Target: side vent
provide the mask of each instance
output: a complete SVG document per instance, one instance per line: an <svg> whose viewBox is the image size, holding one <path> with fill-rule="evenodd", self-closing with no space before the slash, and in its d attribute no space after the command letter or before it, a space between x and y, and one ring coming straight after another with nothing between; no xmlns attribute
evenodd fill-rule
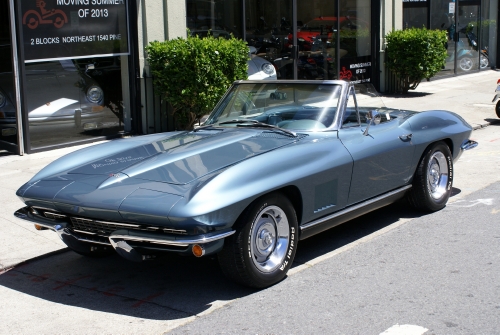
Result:
<svg viewBox="0 0 500 335"><path fill-rule="evenodd" d="M337 203L338 180L333 180L331 181L315 186L315 194L314 205L315 203L314 209L315 208L314 212L315 214L322 211L335 206Z"/></svg>

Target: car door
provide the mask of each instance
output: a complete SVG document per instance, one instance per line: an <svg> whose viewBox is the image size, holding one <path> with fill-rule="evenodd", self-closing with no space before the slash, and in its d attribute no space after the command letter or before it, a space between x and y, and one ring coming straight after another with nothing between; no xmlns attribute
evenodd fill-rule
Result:
<svg viewBox="0 0 500 335"><path fill-rule="evenodd" d="M414 149L411 139L411 129L409 123L403 118L399 118L391 115L389 110L373 104L374 97L360 98L360 94L356 95L353 87L351 87L347 102L343 113L342 126L339 130L339 137L343 144L352 156L354 162L351 183L347 205L351 205L376 196L408 184L411 174L411 166ZM366 115L369 110L378 110L381 115L381 124L370 124L368 134L364 133L368 125Z"/></svg>

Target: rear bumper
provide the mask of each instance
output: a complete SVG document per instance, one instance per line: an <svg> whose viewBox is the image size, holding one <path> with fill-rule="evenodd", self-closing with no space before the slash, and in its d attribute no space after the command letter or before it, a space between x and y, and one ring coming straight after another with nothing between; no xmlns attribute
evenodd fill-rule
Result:
<svg viewBox="0 0 500 335"><path fill-rule="evenodd" d="M213 254L221 250L223 246L224 238L230 236L236 232L233 230L228 230L199 235L189 236L179 236L123 229L117 230L113 232L108 236L100 236L72 230L68 223L53 219L50 219L38 216L30 212L28 207L24 207L13 213L17 217L29 221L44 228L57 232L63 242L71 248L77 251L87 252L93 250L92 246L112 246L119 254L127 259L134 261L139 261L150 258L148 254L159 252L171 252L191 254L191 248L195 245L201 245L205 251L205 255Z"/></svg>

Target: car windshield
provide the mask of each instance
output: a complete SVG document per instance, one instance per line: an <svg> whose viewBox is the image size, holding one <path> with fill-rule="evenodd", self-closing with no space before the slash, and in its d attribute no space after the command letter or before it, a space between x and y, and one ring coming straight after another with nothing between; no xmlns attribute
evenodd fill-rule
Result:
<svg viewBox="0 0 500 335"><path fill-rule="evenodd" d="M204 125L218 125L226 127L233 127L239 124L252 123L256 126L263 123L283 129L312 131L325 129L331 126L334 120L341 92L341 85L335 84L313 83L245 83L235 85L209 117Z"/></svg>

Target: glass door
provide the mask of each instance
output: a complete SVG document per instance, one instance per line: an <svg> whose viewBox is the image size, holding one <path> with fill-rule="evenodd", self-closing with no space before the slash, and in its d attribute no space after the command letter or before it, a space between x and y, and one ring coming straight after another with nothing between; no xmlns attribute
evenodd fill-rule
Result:
<svg viewBox="0 0 500 335"><path fill-rule="evenodd" d="M456 42L455 46L457 63L456 72L459 73L464 73L473 70L478 70L480 64L478 44L479 45L478 35L480 36L479 32L480 14L480 4L473 1L458 1L457 30Z"/></svg>
<svg viewBox="0 0 500 335"><path fill-rule="evenodd" d="M14 34L10 31L14 25L11 24L11 14L10 1L2 1L0 4L0 132L0 152L5 151L20 154L22 153L18 144L20 134L18 124L17 96L16 79L13 57L15 54L15 43L12 42Z"/></svg>
<svg viewBox="0 0 500 335"><path fill-rule="evenodd" d="M479 41L480 5L480 1L456 1L450 2L446 0L431 1L430 13L430 29L438 29L446 31L448 40L446 44L447 52L447 57L442 70L437 75L463 74L479 69L480 63Z"/></svg>
<svg viewBox="0 0 500 335"><path fill-rule="evenodd" d="M335 1L313 0L308 2L297 2L297 37L298 53L297 66L298 79L316 79L327 80L338 79L361 83L371 81L371 0L343 0Z"/></svg>
<svg viewBox="0 0 500 335"><path fill-rule="evenodd" d="M276 70L278 79L294 79L293 65L294 61L292 54L294 49L293 38L292 0L261 1L259 0L246 0L245 5L246 39L249 46L255 47L255 52L256 56L266 59L274 65Z"/></svg>

